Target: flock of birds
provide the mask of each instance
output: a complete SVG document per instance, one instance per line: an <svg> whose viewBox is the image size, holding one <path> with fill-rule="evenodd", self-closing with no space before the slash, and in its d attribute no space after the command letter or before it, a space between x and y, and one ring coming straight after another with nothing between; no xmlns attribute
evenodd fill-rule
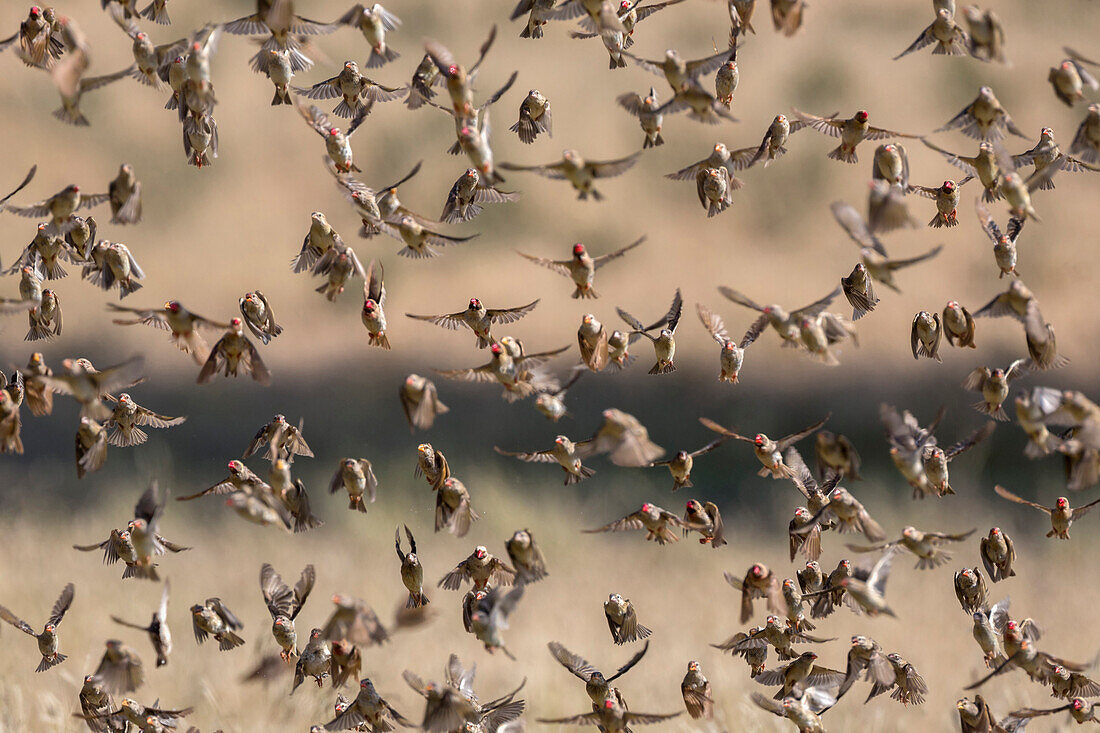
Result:
<svg viewBox="0 0 1100 733"><path fill-rule="evenodd" d="M177 111L187 163L203 169L219 156L212 60L223 33L253 36L260 47L250 64L274 86L272 105L291 104L324 142L324 164L362 221L361 238L385 234L403 243L398 255L424 259L470 239L440 231L520 195L500 188L504 172L523 171L570 182L581 199L601 199L597 181L627 172L643 153L613 160L591 160L572 149L545 166L494 162L489 115L517 78L476 104L473 82L497 35L495 25L469 68L431 39L407 86L389 87L372 80L352 59L332 78L301 88L292 79L314 65L308 56L315 38L346 26L361 32L369 47L367 71L399 60L389 43L402 21L380 5L356 5L332 23L301 18L288 0L258 0L256 13L156 46L142 25L171 23L166 0L138 9L132 0L102 0L103 7L133 42L133 65L115 73L89 78L91 47L72 18L34 5L14 35L4 41L30 70L49 73L62 96L55 117L68 124L89 125L79 106L83 94L127 77L170 94L165 108ZM914 315L911 332L912 356L939 360L941 347L973 349L982 317L1009 317L1021 323L1027 352L1006 368L977 366L964 384L982 397L973 408L993 419L954 444L943 446L934 434L944 411L923 427L912 413L884 404L879 411L893 462L918 499L951 495L949 464L1004 422L1013 383L1065 364L1050 324L1016 270L1018 239L1028 220L1040 221L1031 196L1054 187L1055 174L1100 170L1100 106L1086 98L1100 86L1088 70L1098 63L1069 48L1047 77L1059 101L1088 108L1067 153L1047 126L1029 151L1010 155L1005 136L1025 137L989 87L942 127L980 141L973 157L947 150L922 137L870 125L868 113L777 115L758 145L731 151L723 145L668 177L693 182L708 218L730 207L741 169L775 164L802 127L839 139L829 158L855 165L860 142L886 140L873 153L867 215L840 201L831 212L860 250L859 260L833 291L797 310L758 302L733 288L719 288L724 298L755 313L743 337L732 338L721 316L699 302L697 317L719 346L719 381L736 384L749 346L773 329L783 345L830 366L838 363L835 345L857 337L855 323L877 309L876 286L896 290L894 272L936 257L943 245L911 258L891 258L879 235L922 224L910 210L912 192L935 201L930 228L957 226L963 185L977 179L976 218L991 241L1004 292L973 313L957 301ZM968 542L977 529L956 533L905 528L892 539L848 487L860 479L860 456L847 437L825 430L828 417L778 440L700 419L718 437L696 451L680 450L667 460L639 420L620 409L606 409L597 433L582 441L559 435L548 449L498 453L561 467L567 485L593 476L585 460L603 453L618 467L667 467L675 490L691 488L694 463L728 441L750 443L764 477L791 483L804 499L788 525L790 559L805 558L792 579L757 562L726 580L741 593L740 623L749 625L762 599L767 618L715 646L745 659L750 677L776 694L752 693L753 702L807 732L823 730L828 711L860 681L904 706L922 704L927 684L912 662L863 635L853 635L843 670L826 667L803 646L831 641L812 635L814 621L845 608L858 615L893 615L885 589L892 563L907 552L927 571L952 561L944 546ZM991 586L1015 576L1013 540L996 525L977 543L982 564L956 571L953 586L990 673L967 688L956 709L963 733L1021 732L1034 717L1067 713L1076 723L1100 722L1100 684L1088 676L1089 665L1043 651L1036 621L1011 618L1007 599L993 604ZM135 225L142 220L142 183L125 163L103 193L88 193L76 184L33 204L10 201L33 181L36 167L0 203L0 211L39 221L32 240L4 273L19 276L18 297L0 299L0 313L28 316L28 342L62 335L62 304L51 284L66 277L65 262L80 268L82 279L124 298L142 289L143 270L127 245L100 238L92 209L109 204L111 225ZM709 125L729 120L739 77L737 47L752 27L756 0L729 0L730 48L693 61L673 51L651 60L632 53L637 23L682 1L521 0L511 19L524 21L521 36L537 40L551 21L578 21L573 38L600 38L613 71L633 63L667 82L670 96L623 94L617 101L644 130L643 149L661 145L664 120L679 112ZM586 313L576 331L580 359L563 383L547 366L571 347L531 353L499 328L529 314L541 302L491 309L474 297L457 313L406 315L448 329L469 329L490 360L478 367L436 371L445 378L498 384L509 402L533 397L538 412L555 423L567 414L566 391L586 373L628 368L642 337L653 344L652 375L673 373L683 300L678 288L667 311L650 324L619 308L619 329ZM187 419L158 414L124 391L146 380L141 356L99 370L84 358L65 359L56 373L36 351L23 368L0 378L0 453L22 453L22 405L38 418L52 414L55 394L73 398L81 407L74 448L77 478L101 469L109 450L146 443L146 428L171 428ZM471 163L451 188L438 221L404 207L396 191L420 169L376 190L357 179L351 139L375 105L402 99L409 108L434 107L454 117L456 141L450 152ZM309 564L292 587L264 563L259 584L280 653L257 668L256 677L293 667L292 694L306 679L338 689L359 679L363 650L390 636L367 602L337 593L330 618L301 644L294 625L317 579ZM426 700L420 724L393 708L364 677L354 699L337 694L334 718L312 730L516 731L524 726L522 687L486 702L473 691L473 672L452 654L440 684L405 670L403 679ZM277 414L228 465L227 478L180 501L215 495L244 520L297 533L321 526L304 483L292 475L295 459L315 457L299 425ZM267 295L255 290L239 298L240 316L221 323L198 315L174 299L152 309L109 304L116 324L159 327L200 366L197 383L244 374L265 385L272 379L258 349L283 333ZM507 561L479 545L437 583L445 591L468 589L460 603L464 627L490 651L508 655L504 633L528 586L546 577L553 562L525 528L506 541ZM1012 403L1029 458L1062 457L1071 493L1100 484L1100 407L1078 391L1035 386L1017 393ZM645 643L610 677L554 640L547 645L554 658L584 683L590 710L538 723L592 725L612 733L678 716L631 710L614 682L645 657L651 632L630 600L612 592L603 608L614 644ZM175 730L193 708L146 705L130 697L146 680L139 650L110 639L98 667L84 678L77 715L92 731ZM362 319L369 345L390 350L383 265L375 259L365 266L320 211L314 213L292 269L320 278L319 293L332 302L355 277L363 281ZM122 577L160 582L163 555L189 550L159 534L167 499L154 484L140 496L132 517L99 542L74 546L125 566ZM899 57L921 50L1008 64L1005 29L994 11L934 0L930 23ZM645 539L664 545L690 533L717 550L727 543L717 504L691 499L681 516L650 502L590 532L645 531ZM417 448L416 469L435 493L435 531L464 537L479 518L473 497L440 450L425 442ZM562 260L519 254L572 280L572 298L596 300L595 273L644 244L644 240L595 256L578 242ZM1015 668L1056 697L1056 705L1022 708L997 717L976 689ZM396 627L423 624L429 596L413 533L406 525L395 533L396 570L410 595ZM41 673L67 660L57 631L77 595L69 583L39 628L2 605L0 617L36 639ZM197 644L213 638L223 652L242 646L241 620L214 596L189 607ZM347 495L350 511L366 512L380 485L370 459L349 457L338 461L328 491ZM410 373L398 391L411 430L428 430L447 409L431 379ZM912 184L904 140L919 140L967 175L932 187ZM1063 496L1051 506L1029 501L998 484L997 495L1048 515L1051 538L1069 540L1069 530L1100 498L1074 506ZM529 91L510 130L527 144L552 135L551 101L538 90ZM168 580L148 626L112 616L116 623L148 633L159 668L171 660ZM698 661L690 661L680 687L690 717L713 718L715 697ZM846 544L851 553L876 553L871 563L842 559L832 571L818 563L828 532L862 534L868 544ZM813 19L802 0L770 0L774 30L789 37ZM305 100L339 100L331 114L349 120L345 130ZM812 436L814 471L795 445ZM244 465L254 455L270 461L264 477ZM1002 228L988 208L1004 205L1008 219ZM853 312L832 309L842 294ZM222 333L211 348L203 335Z"/></svg>

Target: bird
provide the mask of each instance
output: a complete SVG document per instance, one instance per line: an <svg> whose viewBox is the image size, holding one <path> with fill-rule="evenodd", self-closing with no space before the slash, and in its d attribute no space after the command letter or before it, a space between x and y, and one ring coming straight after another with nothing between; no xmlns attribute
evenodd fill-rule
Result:
<svg viewBox="0 0 1100 733"><path fill-rule="evenodd" d="M296 646L297 637L294 622L313 589L316 579L316 575L313 565L305 566L298 581L292 589L284 583L281 577L269 563L263 563L260 572L260 585L265 604L272 618L272 634L280 648L280 658L289 663L298 653Z"/></svg>
<svg viewBox="0 0 1100 733"><path fill-rule="evenodd" d="M724 436L752 444L754 452L763 467L759 470L757 475L764 477L770 476L776 479L789 479L795 475L789 466L784 463L783 452L789 447L820 429L828 421L827 417L808 427L777 440L773 440L763 433L758 433L754 438L748 438L720 425L709 418L699 418L700 423L709 429Z"/></svg>
<svg viewBox="0 0 1100 733"><path fill-rule="evenodd" d="M828 158L851 164L857 163L856 147L863 140L876 140L888 138L912 138L916 136L869 125L869 112L860 110L847 120L839 118L837 113L826 116L819 116L805 113L796 109L792 112L804 124L828 136L842 139L840 145L828 154Z"/></svg>
<svg viewBox="0 0 1100 733"><path fill-rule="evenodd" d="M527 304L508 308L487 309L479 298L470 298L467 309L458 312L436 315L421 315L406 313L407 317L417 320L426 321L453 331L461 326L471 329L476 337L478 349L484 349L497 340L491 335L491 325L496 324L505 324L517 321L532 312L541 299L537 299Z"/></svg>
<svg viewBox="0 0 1100 733"><path fill-rule="evenodd" d="M1086 504L1073 508L1066 497L1058 497L1054 508L1049 507L1024 499L998 484L994 486L994 490L999 496L1013 502L1031 507L1049 515L1052 527L1045 537L1066 540L1070 539L1069 530L1074 521L1085 515L1094 506L1100 503L1100 498Z"/></svg>
<svg viewBox="0 0 1100 733"><path fill-rule="evenodd" d="M643 659L649 648L649 641L647 640L640 651L635 654L610 677L606 676L582 657L571 652L558 642L552 641L547 644L551 654L557 661L585 684L586 692L594 704L598 704L609 698L614 697L620 705L625 706L625 702L619 690L610 684L621 677Z"/></svg>
<svg viewBox="0 0 1100 733"><path fill-rule="evenodd" d="M934 132L940 132L958 129L969 137L984 141L1001 141L1007 132L1020 137L1026 138L1001 104L990 87L984 86L979 89L978 96L954 117Z"/></svg>
<svg viewBox="0 0 1100 733"><path fill-rule="evenodd" d="M578 194L578 200L586 200L591 196L594 201L601 201L605 197L593 186L594 180L617 177L636 165L640 152L622 158L604 161L588 160L582 157L578 151L571 149L563 151L561 161L542 165L522 166L505 162L500 163L500 167L506 170L533 172L551 179L569 181Z"/></svg>
<svg viewBox="0 0 1100 733"><path fill-rule="evenodd" d="M32 627L4 606L0 606L0 619L8 623L36 639L41 660L34 672L43 672L65 661L69 657L58 651L59 643L57 629L71 606L75 595L74 584L70 583L65 586L52 608L49 617L40 633L34 631Z"/></svg>
<svg viewBox="0 0 1100 733"><path fill-rule="evenodd" d="M591 439L574 442L564 435L555 436L554 447L542 451L524 452L509 452L494 446L495 451L502 455L515 457L524 462L547 463L557 462L565 474L564 484L568 485L576 483L595 474L594 470L583 465L582 460L595 453L595 441Z"/></svg>
<svg viewBox="0 0 1100 733"><path fill-rule="evenodd" d="M678 451L673 458L663 461L657 461L650 463L650 467L663 466L667 467L673 478L673 491L694 485L690 478L694 463L694 459L712 451L724 442L724 439L720 438L712 441L698 450L690 452L683 450Z"/></svg>
<svg viewBox="0 0 1100 733"><path fill-rule="evenodd" d="M231 650L244 644L244 640L234 632L243 628L243 623L216 597L211 597L201 604L195 604L190 607L193 629L197 643L201 645L212 635L219 644L219 650L224 651Z"/></svg>
<svg viewBox="0 0 1100 733"><path fill-rule="evenodd" d="M660 545L679 541L679 537L673 529L687 526L682 518L656 505L645 501L640 509L601 527L582 531L586 533L599 533L613 531L625 531L641 529L647 530L645 539L655 541Z"/></svg>
<svg viewBox="0 0 1100 733"><path fill-rule="evenodd" d="M666 374L676 371L674 360L676 345L674 336L682 311L682 297L679 289L677 289L668 312L661 318L649 326L645 326L636 318L621 308L616 308L617 315L633 329L632 333L648 338L653 343L656 359L654 366L650 369L649 374ZM660 329L658 336L653 336L649 331Z"/></svg>
<svg viewBox="0 0 1100 733"><path fill-rule="evenodd" d="M143 626L122 620L116 616L111 617L114 622L127 627L144 631L148 634L156 655L156 664L158 668L167 664L173 647L171 635L167 620L167 611L170 589L169 581L165 580L159 605L152 615L152 620L148 626Z"/></svg>
<svg viewBox="0 0 1100 733"><path fill-rule="evenodd" d="M576 287L571 297L575 299L580 298L596 299L600 294L592 287L596 271L609 262L622 257L627 252L641 245L647 238L643 236L629 245L611 252L593 257L589 254L584 244L579 242L572 245L570 260L550 260L516 251L522 257L571 278Z"/></svg>

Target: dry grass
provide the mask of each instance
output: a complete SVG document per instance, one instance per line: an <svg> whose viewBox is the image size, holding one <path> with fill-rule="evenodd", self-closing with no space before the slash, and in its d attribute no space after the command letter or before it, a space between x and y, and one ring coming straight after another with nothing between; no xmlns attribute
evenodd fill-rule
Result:
<svg viewBox="0 0 1100 733"><path fill-rule="evenodd" d="M60 632L69 662L36 676L34 642L8 627L0 632L0 731L74 731L80 676L95 669L105 638L121 637L153 661L145 638L109 624L110 613L143 621L160 598L156 586L127 581L68 546L100 538L125 520L147 474L182 493L207 479L269 413L306 394L325 410L355 401L354 429L301 469L318 495L336 454L402 428L392 394L404 372L480 364L467 339L404 320L400 313L453 311L475 293L493 307L544 296L542 307L509 330L539 349L571 343L580 314L590 309L607 322L618 304L644 318L664 310L674 286L720 311L735 332L750 316L718 297L719 283L790 305L817 298L850 270L857 254L827 211L835 198L862 205L873 145L862 145L856 168L825 160L832 142L811 131L798 133L781 163L749 172L730 212L706 221L690 186L659 177L702 157L718 139L733 148L755 145L776 112L869 109L874 124L924 134L944 123L987 82L1029 136L1049 124L1066 146L1084 113L1060 106L1044 81L1064 42L1094 57L1100 4L997 2L1008 28L1012 69L919 54L889 63L931 18L928 2L813 2L803 32L788 41L771 33L762 0L758 28L740 54L742 81L733 106L742 123L706 129L681 117L665 121L666 146L646 153L636 170L603 186L607 203L578 204L566 185L516 173L507 181L525 196L456 230L482 236L430 263L403 261L392 239L356 240L358 222L320 165L321 143L288 108L269 108L270 85L244 68L253 44L226 37L214 63L222 157L204 172L185 166L178 126L160 95L125 81L86 98L91 129L67 129L48 115L58 101L46 77L0 55L0 169L12 184L35 161L40 175L17 203L28 203L75 181L88 190L104 188L123 160L133 163L146 188L145 223L135 228L101 227L101 235L129 244L150 277L127 305L154 305L175 296L208 317L228 318L243 291L264 289L288 331L264 351L278 386L251 401L249 418L212 411L128 454L115 450L105 471L86 481L102 499L93 507L75 503L71 466L41 455L52 448L28 440L28 455L0 468L0 601L38 626L65 581L77 582L76 601ZM655 633L650 655L622 684L633 708L664 713L682 708L677 688L688 659L697 658L714 685L724 731L790 730L750 704L746 666L708 647L739 630L736 595L721 578L758 560L792 576L774 509L786 515L796 495L752 475L751 459L720 464L753 498L722 505L733 544L717 553L688 541L663 549L630 537L580 535L648 498L677 510L683 499L603 463L581 493L562 493L555 470L463 469L484 518L464 541L430 533L431 497L408 473L409 452L379 456L384 494L367 518L348 515L339 499L317 499L327 527L293 539L222 516L216 502L169 510L164 534L197 549L163 563L174 587L170 617L177 649L167 669L150 671L139 700L197 706L192 721L204 730L298 730L330 718L333 693L305 686L289 699L285 679L264 687L237 684L271 641L257 580L260 562L271 562L288 579L310 561L318 567L318 586L298 624L303 633L327 617L331 592L362 596L388 620L402 593L389 538L397 523L410 523L433 582L480 542L499 554L512 530L528 525L547 550L553 575L523 598L507 639L519 662L489 656L459 626L458 594L432 589L435 622L366 652L365 671L398 709L415 720L421 703L399 678L404 668L437 677L450 651L479 666L478 689L491 698L527 676L528 719L581 712L588 703L579 685L544 649L553 638L608 670L632 653L611 646L599 605L612 590L630 597ZM942 256L900 276L905 295L884 294L880 312L860 323L861 349L844 349L844 369L827 371L780 350L770 337L754 347L740 388L713 385L714 347L688 310L679 338L677 377L624 382L646 392L618 405L633 412L689 400L689 409L746 407L744 394L816 411L825 395L860 407L865 434L876 430L874 407L857 389L870 382L881 391L922 383L936 366L910 359L907 330L913 313L956 298L975 308L1005 287L971 211L972 183L964 192L958 229L901 233L886 240L893 255L910 256L944 241ZM467 62L494 21L502 27L479 88L491 91L518 67L518 84L493 111L495 157L519 163L548 162L569 146L597 159L624 156L639 145L642 132L612 100L660 81L635 68L611 74L599 43L568 40L568 24L549 25L543 42L524 43L502 18L511 3L454 0L445 14L399 0L389 7L406 21L391 41L404 57L375 74L381 83L403 83L418 59L421 36L436 36ZM824 664L841 667L850 633L867 633L912 661L930 682L928 703L908 711L884 698L862 707L862 684L825 719L832 731L950 730L960 689L983 670L966 619L951 590L951 569L979 561L970 541L947 569L920 573L899 561L888 591L902 618L866 620L844 612L822 624ZM899 478L883 469L882 481L858 489L892 532L909 522L931 529L1010 527L1020 550L1020 576L993 589L994 600L1011 592L1015 615L1037 617L1046 630L1041 647L1080 661L1095 655L1095 515L1082 521L1069 544L1042 540L1037 516L968 498L911 506ZM1056 194L1036 197L1044 224L1029 224L1021 239L1020 267L1074 363L1049 381L1095 387L1096 317L1095 179L1060 175ZM355 138L356 158L371 186L395 180L423 157L426 170L400 192L406 205L433 216L467 161L444 156L454 124L430 109L413 115L397 103L379 106ZM357 292L330 306L286 266L319 208L363 257L385 261L394 353L369 350L359 328ZM157 384L190 382L196 370L155 331L110 327L104 295L71 277L56 284L65 306L65 338L41 347L50 363L82 351L107 364L113 355L146 352L155 379L144 389L155 407ZM690 2L654 17L638 29L636 52L651 57L672 45L697 58L726 36L722 3ZM600 273L602 301L570 302L566 280L520 260L510 249L563 257L573 240L601 253L644 235L649 244ZM958 400L957 382L977 364L1021 351L1024 341L1016 323L984 322L977 356L951 351L928 401ZM186 607L218 594L244 619L247 646L227 654L193 643ZM436 444L532 420L529 404L507 409L486 389L487 410L454 411L431 435ZM91 1L69 8L93 42L93 73L107 73L130 63L129 43ZM507 131L524 90L539 87L555 105L555 137L524 147ZM245 14L246 2L173 4L174 27L150 31L162 43L207 21ZM364 52L362 37L345 30L319 41L330 60L295 81L313 84ZM987 690L996 712L1046 703L1044 692L1014 672ZM915 182L932 185L959 172L918 144L909 146ZM31 238L33 221L0 215L4 264ZM0 365L26 362L22 320L4 319ZM69 445L72 415L68 411L27 428L39 437ZM743 423L807 424L801 413L738 416ZM309 17L333 18L346 7L331 1L298 4ZM208 388L228 402L257 395L238 382ZM977 146L959 135L939 135L936 142L965 155ZM0 13L6 36L26 11L9 3ZM599 404L576 404L577 425L592 426ZM970 498L989 489L974 474L961 482ZM822 564L833 566L843 550L831 536ZM233 450L195 451L230 434ZM932 202L913 200L920 218L931 218ZM1036 721L1029 731L1053 730L1060 720ZM1038 488L1047 499L1058 491L1052 477ZM171 477L171 466L204 476ZM679 719L670 729L702 727Z"/></svg>
<svg viewBox="0 0 1100 733"><path fill-rule="evenodd" d="M429 626L394 635L392 643L365 650L365 672L400 711L417 720L422 703L399 679L404 668L438 679L449 652L479 666L477 689L490 698L527 678L528 720L583 711L588 703L579 683L553 661L544 644L557 639L607 671L621 664L634 650L610 645L600 605L610 591L632 598L642 622L655 629L649 656L621 682L633 709L668 713L682 708L677 687L688 659L698 659L712 683L720 714L713 730L786 730L786 724L751 706L747 694L755 688L743 663L710 647L738 630L738 595L721 580L724 569L740 574L753 561L764 561L782 575L793 575L780 535L759 535L751 508L726 507L732 543L716 553L690 539L665 549L642 541L641 536L581 535L577 530L618 516L623 507L595 496L584 503L554 498L552 481L544 482L541 496L523 497L530 485L501 492L488 476L470 481L485 517L464 540L430 533L429 491L420 485L394 490L366 518L345 512L339 497L319 502L328 526L291 539L219 514L215 500L194 510L170 506L163 534L196 547L189 554L164 559L162 567L174 586L169 616L176 647L168 667L153 671L151 651L143 635L111 625L109 614L143 621L160 598L153 583L118 580L119 570L100 566L97 556L69 550L70 541L91 542L127 516L128 499L73 519L61 532L47 532L52 516L35 513L1 527L7 548L0 565L0 599L37 626L65 581L76 581L76 601L62 628L62 647L72 658L49 674L33 675L34 643L11 629L3 630L5 654L0 657L0 731L80 730L82 724L70 718L82 674L95 670L104 638L119 638L136 647L147 664L147 684L134 696L147 703L157 696L168 706L195 705L192 722L205 730L301 730L330 716L334 693L306 684L290 699L288 675L265 686L238 683L263 652L275 651L257 581L260 562L269 561L289 580L309 561L318 567L318 583L298 622L300 635L327 618L331 593L348 591L369 601L387 622L403 595L390 543L390 529L403 521L412 527L431 584L479 543L503 554L503 541L516 527L531 526L550 561L551 577L528 589L505 636L518 661L489 655L460 627L459 593L428 589L435 615ZM962 687L984 672L967 617L958 607L951 585L951 569L978 562L975 540L957 548L955 562L937 571L915 571L907 555L897 561L888 592L900 619L865 619L842 611L822 623L817 633L838 639L819 648L823 664L843 668L848 636L863 632L911 660L929 681L930 693L925 705L906 709L884 698L862 707L863 682L825 719L831 730L948 730ZM1012 596L1014 617L1033 616L1045 627L1042 648L1083 661L1093 656L1095 640L1082 633L1096 606L1093 593L1068 593L1072 577L1084 577L1096 545L1088 524L1081 524L1070 544L1041 540L1037 524L1015 533L1020 553L1019 576L994 587L992 597ZM187 606L213 594L222 597L245 623L246 647L226 654L193 641ZM1021 704L1046 705L1045 693L1016 673L988 685L985 696L1001 714ZM988 522L964 505L958 520L941 519L936 529L985 531ZM847 554L835 535L826 538L823 566ZM892 533L906 520L930 528L910 514L884 523ZM666 506L677 507L681 498L650 494ZM670 729L709 729L679 719ZM1040 720L1028 730L1054 730L1049 722ZM753 479L761 491L773 489L768 480Z"/></svg>

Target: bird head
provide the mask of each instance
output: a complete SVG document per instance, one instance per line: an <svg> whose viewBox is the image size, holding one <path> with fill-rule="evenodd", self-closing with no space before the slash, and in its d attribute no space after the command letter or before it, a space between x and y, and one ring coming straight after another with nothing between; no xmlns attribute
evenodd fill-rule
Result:
<svg viewBox="0 0 1100 733"><path fill-rule="evenodd" d="M869 116L868 112L864 110L859 110L854 116L856 120L860 123L864 123L868 121Z"/></svg>
<svg viewBox="0 0 1100 733"><path fill-rule="evenodd" d="M479 299L475 297L470 299L469 304L470 309L479 309L482 307Z"/></svg>
<svg viewBox="0 0 1100 733"><path fill-rule="evenodd" d="M943 184L943 189L949 193L955 191L956 185L953 181L949 180L945 180Z"/></svg>
<svg viewBox="0 0 1100 733"><path fill-rule="evenodd" d="M474 552L475 556L479 559L484 559L487 555L487 549L483 546L477 546Z"/></svg>
<svg viewBox="0 0 1100 733"><path fill-rule="evenodd" d="M766 442L767 438L764 434L757 434L754 438L753 443L758 447L762 446Z"/></svg>
<svg viewBox="0 0 1100 733"><path fill-rule="evenodd" d="M575 243L572 248L573 255L578 257L585 254L585 246L581 243Z"/></svg>
<svg viewBox="0 0 1100 733"><path fill-rule="evenodd" d="M1058 509L1064 509L1068 508L1069 504L1068 500L1064 497L1058 497L1056 504Z"/></svg>

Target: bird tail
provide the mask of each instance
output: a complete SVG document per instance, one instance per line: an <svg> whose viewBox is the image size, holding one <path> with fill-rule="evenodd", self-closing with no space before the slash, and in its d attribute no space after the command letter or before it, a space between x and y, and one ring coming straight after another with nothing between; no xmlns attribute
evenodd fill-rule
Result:
<svg viewBox="0 0 1100 733"><path fill-rule="evenodd" d="M158 8L155 2L151 2L145 9L141 11L141 16L146 19L151 20L160 25L171 25L171 20L168 13L166 4Z"/></svg>
<svg viewBox="0 0 1100 733"><path fill-rule="evenodd" d="M367 513L367 509L361 497L353 497L349 499L349 509L358 511L361 513Z"/></svg>
<svg viewBox="0 0 1100 733"><path fill-rule="evenodd" d="M135 292L143 287L141 283L133 279L133 277L129 277L124 280L119 281L120 300L130 294Z"/></svg>
<svg viewBox="0 0 1100 733"><path fill-rule="evenodd" d="M387 336L384 332L379 334L369 333L368 344L378 346L386 350L390 350L391 346Z"/></svg>
<svg viewBox="0 0 1100 733"><path fill-rule="evenodd" d="M422 590L421 592L416 594L410 592L405 608L420 608L431 603Z"/></svg>
<svg viewBox="0 0 1100 733"><path fill-rule="evenodd" d="M40 662L35 671L38 672L43 672L61 663L67 659L67 655L58 652L50 657L43 657Z"/></svg>
<svg viewBox="0 0 1100 733"><path fill-rule="evenodd" d="M122 577L123 579L134 578L149 580L155 582L159 581L159 577L156 571L156 564L151 563L149 564L139 564L127 565Z"/></svg>
<svg viewBox="0 0 1100 733"><path fill-rule="evenodd" d="M366 64L367 68L377 68L382 66L389 62L396 60L401 55L387 45L381 53L377 49L373 49L369 58Z"/></svg>
<svg viewBox="0 0 1100 733"><path fill-rule="evenodd" d="M286 104L292 104L289 91L287 88L282 88L276 87L274 96L271 103L271 106L276 106Z"/></svg>
<svg viewBox="0 0 1100 733"><path fill-rule="evenodd" d="M28 331L25 337L25 341L48 340L54 337L52 330L41 323L32 321Z"/></svg>
<svg viewBox="0 0 1100 733"><path fill-rule="evenodd" d="M992 203L1003 198L1003 195L1000 190L1000 187L995 184L992 189L985 189L982 195L982 200L986 203Z"/></svg>
<svg viewBox="0 0 1100 733"><path fill-rule="evenodd" d="M855 164L859 161L854 148L848 149L842 144L828 154L828 158L851 164Z"/></svg>
<svg viewBox="0 0 1100 733"><path fill-rule="evenodd" d="M577 286L571 297L575 299L595 299L599 298L599 293L590 286L587 289Z"/></svg>
<svg viewBox="0 0 1100 733"><path fill-rule="evenodd" d="M148 440L148 434L139 428L133 427L125 431L119 426L115 424L107 439L108 444L118 447L130 447L143 444Z"/></svg>
<svg viewBox="0 0 1100 733"><path fill-rule="evenodd" d="M658 361L651 369L648 373L652 375L655 374L668 374L676 371L675 364L671 361L663 363Z"/></svg>
<svg viewBox="0 0 1100 733"><path fill-rule="evenodd" d="M227 651L242 645L245 643L243 639L231 631L225 631L217 637L219 644L219 649L222 651Z"/></svg>
<svg viewBox="0 0 1100 733"><path fill-rule="evenodd" d="M579 475L566 471L566 485L577 483L586 478L593 476L597 472L594 470L583 465L578 468Z"/></svg>
<svg viewBox="0 0 1100 733"><path fill-rule="evenodd" d="M63 122L69 124L76 126L88 126L90 124L79 109L75 108L70 109L63 106L59 108L52 113L54 117Z"/></svg>
<svg viewBox="0 0 1100 733"><path fill-rule="evenodd" d="M350 119L356 115L363 106L359 101L357 97L354 101L354 106L348 105L347 100L343 99L333 110L333 114L340 117Z"/></svg>

